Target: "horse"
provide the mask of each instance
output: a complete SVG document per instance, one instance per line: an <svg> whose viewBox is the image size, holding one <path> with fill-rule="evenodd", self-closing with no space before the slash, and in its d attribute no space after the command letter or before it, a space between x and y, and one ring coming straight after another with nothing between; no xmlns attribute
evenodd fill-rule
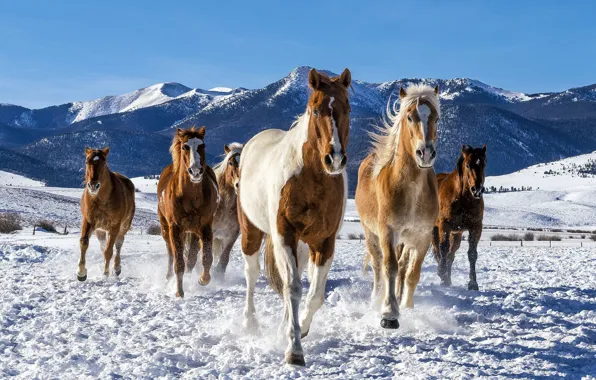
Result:
<svg viewBox="0 0 596 380"><path fill-rule="evenodd" d="M474 148L468 145L463 145L461 154L457 161L456 169L450 173L441 173L437 175L437 179L439 187L439 204L440 210L434 230L433 245L433 252L438 265L438 273L442 285L451 286L451 269L455 255L460 246L463 232L467 230L469 234L468 258L470 265L468 290L479 290L476 277L477 246L481 237L483 225L484 201L482 195L485 190L484 186L486 159L486 144L479 148Z"/></svg>
<svg viewBox="0 0 596 380"><path fill-rule="evenodd" d="M158 195L158 215L161 226L162 236L166 244L168 257L167 282L171 279L175 269L176 281L176 297L184 297L183 284L185 265L190 273L195 268L199 247L199 239L202 250L202 259L203 271L199 280L200 285L206 285L211 281L210 270L213 261L212 252L212 227L214 216L219 200L219 191L216 176L213 170L206 162L206 148L204 140L206 131L204 126L199 129L177 129L170 148L173 163L164 168L159 179L157 191ZM186 261L184 256L185 234L190 235L186 242L188 246Z"/></svg>
<svg viewBox="0 0 596 380"><path fill-rule="evenodd" d="M220 201L217 206L212 227L213 233L213 251L214 257L218 258L218 263L215 268L215 274L223 279L229 260L230 252L240 233L240 228L237 213L237 189L239 178L239 163L243 145L239 143L233 143L224 146L225 157L220 163L214 166L214 170L217 180L220 196Z"/></svg>
<svg viewBox="0 0 596 380"><path fill-rule="evenodd" d="M304 366L305 362L301 341L308 333L313 316L323 303L326 280L333 259L336 235L342 223L347 195L347 178L345 172L351 113L348 95L351 79L351 72L346 68L341 75L332 78L311 68L307 80L312 91L305 111L287 131L272 129L262 131L249 140L244 146L240 161L240 178L238 192L238 210L247 287L244 314L246 328L258 328L254 303L254 291L259 272L259 253L263 237L267 235L265 266L270 285L284 299L284 322L280 327L280 332L285 326L288 343L284 359L288 364ZM299 320L298 312L302 293L301 274L310 259L310 285L305 308Z"/></svg>
<svg viewBox="0 0 596 380"><path fill-rule="evenodd" d="M123 175L109 170L107 163L107 159L110 149L106 147L102 149L93 149L85 147L86 165L85 181L86 187L82 194L80 206L82 217L82 222L80 244L80 256L77 275L79 281L87 280L86 259L86 254L89 244L89 238L94 232L100 243L101 249L104 255L104 276L108 276L110 263L113 255L114 245L116 246L116 254L114 260L114 274L118 277L121 273L121 250L125 236L131 226L135 211L135 187L131 180Z"/></svg>
<svg viewBox="0 0 596 380"><path fill-rule="evenodd" d="M362 162L359 168L355 201L364 228L366 241L365 262L370 259L374 274L373 289L371 299L374 303L378 302L383 288L381 311L381 327L388 329L397 329L399 313L398 298L405 307L412 308L414 291L419 281L422 264L432 239L432 230L438 214L437 184L433 167L436 156L437 124L440 118L439 89L423 85L413 85L406 89L400 88L399 112L396 99L391 110L388 101L386 112L387 119L379 129L379 133L370 133L374 143L371 152Z"/></svg>

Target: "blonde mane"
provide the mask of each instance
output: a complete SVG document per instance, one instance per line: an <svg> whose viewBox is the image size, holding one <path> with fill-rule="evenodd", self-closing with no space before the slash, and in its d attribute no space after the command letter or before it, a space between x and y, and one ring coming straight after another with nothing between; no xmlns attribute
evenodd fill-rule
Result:
<svg viewBox="0 0 596 380"><path fill-rule="evenodd" d="M427 85L419 84L409 86L406 90L406 96L402 99L398 99L391 105L391 96L387 103L386 109L381 126L376 126L377 133L369 132L373 146L370 152L375 154L373 168L373 177L377 177L383 167L393 164L395 154L399 141L400 126L406 110L419 99L428 101L436 111L440 118L440 104L438 96L435 93L433 88Z"/></svg>

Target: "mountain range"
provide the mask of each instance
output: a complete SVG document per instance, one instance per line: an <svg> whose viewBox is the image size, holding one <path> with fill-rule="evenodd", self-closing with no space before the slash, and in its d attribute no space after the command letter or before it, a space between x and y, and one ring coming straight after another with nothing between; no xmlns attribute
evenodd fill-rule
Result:
<svg viewBox="0 0 596 380"><path fill-rule="evenodd" d="M309 67L300 66L283 78L260 89L235 88L193 89L177 83L162 83L122 95L108 96L95 100L69 103L38 109L30 109L16 105L0 104L0 169L20 173L56 186L79 186L83 178L83 152L86 145L94 147L112 146L109 162L112 169L130 176L140 176L159 173L170 161L168 149L175 128L196 125L207 125L206 144L210 162L215 163L223 152L223 145L234 141L245 142L256 133L267 128L287 129L295 118L304 111L309 91L307 84ZM358 165L370 148L369 132L380 121L387 102L395 100L400 87L416 83L439 85L442 110L439 132L437 171L452 170L462 144L480 145L486 143L488 147L487 175L507 174L537 163L551 161L596 150L596 85L574 88L561 92L530 94L504 90L469 78L443 79L426 79L409 78L376 84L354 79L350 93L352 112L348 167L351 194L354 190Z"/></svg>

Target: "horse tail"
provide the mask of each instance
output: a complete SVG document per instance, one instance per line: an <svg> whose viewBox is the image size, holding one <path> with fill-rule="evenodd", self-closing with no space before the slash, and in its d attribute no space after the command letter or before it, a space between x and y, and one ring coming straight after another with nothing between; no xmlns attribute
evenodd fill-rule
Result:
<svg viewBox="0 0 596 380"><path fill-rule="evenodd" d="M282 295L283 283L277 267L274 252L274 248L271 236L266 234L265 243L265 250L264 259L265 271L267 279L270 285L277 294Z"/></svg>

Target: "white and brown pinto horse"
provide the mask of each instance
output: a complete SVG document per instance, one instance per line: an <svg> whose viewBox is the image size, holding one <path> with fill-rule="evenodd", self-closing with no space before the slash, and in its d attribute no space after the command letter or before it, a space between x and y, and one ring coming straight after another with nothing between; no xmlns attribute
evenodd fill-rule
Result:
<svg viewBox="0 0 596 380"><path fill-rule="evenodd" d="M432 240L433 227L439 211L437 185L433 167L436 155L437 125L440 115L438 87L433 88L416 84L405 90L400 88L400 108L396 115L397 100L391 112L388 104L387 115L389 119L380 135L372 135L375 142L373 152L361 162L355 200L365 230L367 249L365 260L370 259L374 273L372 298L375 302L380 297L382 286L381 326L385 328L399 328L398 298L405 307L413 307L413 294L418 283L422 264Z"/></svg>
<svg viewBox="0 0 596 380"><path fill-rule="evenodd" d="M351 81L350 71L346 69L340 76L331 78L312 69L309 74L309 84L313 91L309 99L306 111L295 123L289 131L273 129L263 131L252 138L244 147L240 161L239 204L239 218L242 235L242 249L244 254L247 289L244 316L247 325L256 326L254 291L259 272L259 252L264 235L269 236L270 256L265 262L271 285L283 296L289 344L286 351L286 362L295 365L305 365L301 339L309 330L313 315L323 303L326 280L333 258L336 234L341 225L347 194L347 182L344 170L347 160L346 151L349 137L350 111L348 91ZM310 277L311 282L304 312L299 321L298 311L302 293L301 275L309 256L311 264Z"/></svg>

